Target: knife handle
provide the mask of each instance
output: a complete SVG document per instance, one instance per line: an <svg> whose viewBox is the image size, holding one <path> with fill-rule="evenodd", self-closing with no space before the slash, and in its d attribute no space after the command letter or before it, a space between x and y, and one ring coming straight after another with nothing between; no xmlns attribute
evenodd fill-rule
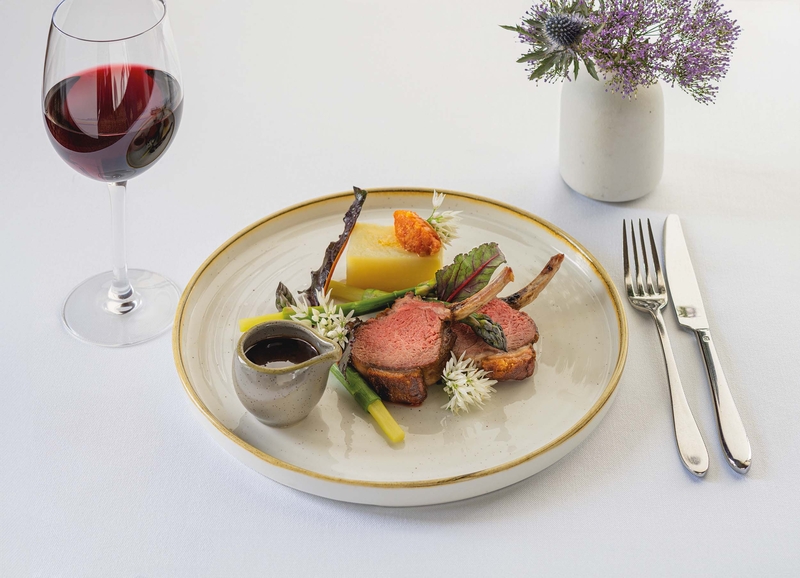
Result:
<svg viewBox="0 0 800 578"><path fill-rule="evenodd" d="M708 374L722 447L729 465L737 472L743 474L749 470L751 463L751 447L740 416L733 399L710 334L709 329L699 329L695 331L701 349Z"/></svg>
<svg viewBox="0 0 800 578"><path fill-rule="evenodd" d="M682 384L662 315L659 309L650 311L655 319L662 344L662 349L667 371L668 384L670 392L674 431L681 459L685 467L695 476L701 477L706 474L709 464L709 456L703 439L685 396Z"/></svg>

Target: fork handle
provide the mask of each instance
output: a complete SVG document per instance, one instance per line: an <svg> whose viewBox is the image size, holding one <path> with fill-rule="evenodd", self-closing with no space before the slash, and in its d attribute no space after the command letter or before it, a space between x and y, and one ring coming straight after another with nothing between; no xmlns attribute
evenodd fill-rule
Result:
<svg viewBox="0 0 800 578"><path fill-rule="evenodd" d="M696 476L701 477L706 474L709 464L709 456L701 434L687 402L662 315L660 309L652 311L661 340L663 353L667 371L668 382L670 393L675 435L680 456L685 467Z"/></svg>
<svg viewBox="0 0 800 578"><path fill-rule="evenodd" d="M751 463L751 447L740 416L733 399L710 334L709 329L699 329L695 331L701 349L708 374L722 447L729 465L737 472L743 474L749 470Z"/></svg>

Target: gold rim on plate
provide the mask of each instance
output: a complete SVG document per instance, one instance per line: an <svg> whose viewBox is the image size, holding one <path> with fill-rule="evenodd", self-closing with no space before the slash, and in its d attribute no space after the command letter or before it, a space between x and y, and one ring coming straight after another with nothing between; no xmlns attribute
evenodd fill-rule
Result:
<svg viewBox="0 0 800 578"><path fill-rule="evenodd" d="M271 465L322 480L343 484L379 488L417 488L438 486L480 478L513 468L551 450L567 441L579 432L596 416L611 397L619 381L626 361L628 342L627 320L621 299L607 272L585 247L561 229L533 214L502 202L463 192L437 189L435 191L476 203L491 205L533 222L573 247L595 271L603 281L607 292L614 306L618 322L619 350L616 365L607 385L600 397L584 416L566 432L546 445L526 455L500 465L470 473L443 478L410 482L380 482L348 479L325 475L289 464L258 449L242 440L220 422L204 404L193 387L184 366L181 342L185 308L189 298L198 282L219 255L253 230L268 222L299 209L352 196L352 191L343 192L321 197L293 205L259 220L235 234L210 255L194 274L184 290L178 305L174 322L172 344L176 367L185 390L194 404L206 418L224 435L242 448ZM434 189L401 187L366 189L369 194L390 194L431 195Z"/></svg>

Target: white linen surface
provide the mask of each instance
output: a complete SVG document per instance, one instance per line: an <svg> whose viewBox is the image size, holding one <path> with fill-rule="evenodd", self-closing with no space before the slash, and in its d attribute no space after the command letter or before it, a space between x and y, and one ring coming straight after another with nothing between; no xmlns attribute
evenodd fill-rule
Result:
<svg viewBox="0 0 800 578"><path fill-rule="evenodd" d="M676 453L659 342L651 319L628 308L631 341L627 365L615 404L593 435L566 458L531 479L490 495L444 506L393 510L333 502L283 487L251 471L214 443L192 409L174 368L169 337L119 351L88 346L69 337L58 320L62 300L76 283L110 266L108 205L103 185L79 176L57 157L47 140L41 117L40 82L51 2L0 2L3 124L0 142L0 324L0 573L4 576L209 576L618 575L797 576L800 572L800 434L798 428L800 357L800 202L798 72L800 2L729 1L743 32L716 105L705 107L676 89L665 88L667 119L664 180L650 196L624 205L600 204L568 190L557 172L558 86L529 84L516 60L522 49L498 24L516 22L531 1L289 2L223 2L174 0L168 4L182 62L186 97L183 124L168 155L129 186L129 264L164 273L183 285L211 251L244 226L290 203L359 186L424 186L467 191L512 203L548 219L586 244L621 287L621 219L649 216L659 232L667 213L681 215L720 355L753 446L753 467L745 477L732 472L722 458L703 364L693 336L680 330L668 309L668 325L689 399L709 448L711 467L706 479L696 480L683 469Z"/></svg>

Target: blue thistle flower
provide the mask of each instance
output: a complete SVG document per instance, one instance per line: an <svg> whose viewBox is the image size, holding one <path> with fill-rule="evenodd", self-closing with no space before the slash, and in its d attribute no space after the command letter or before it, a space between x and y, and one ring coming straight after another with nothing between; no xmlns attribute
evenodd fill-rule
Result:
<svg viewBox="0 0 800 578"><path fill-rule="evenodd" d="M527 12L520 26L501 26L519 34L520 41L531 46L531 51L521 57L517 62L530 64L529 80L542 79L548 83L563 78L577 77L581 60L591 76L598 79L594 64L587 54L582 44L582 38L594 25L589 21L591 0L541 0Z"/></svg>
<svg viewBox="0 0 800 578"><path fill-rule="evenodd" d="M568 48L577 42L585 30L585 21L580 15L572 14L558 14L547 17L545 21L545 31L547 36L553 45L562 48Z"/></svg>

